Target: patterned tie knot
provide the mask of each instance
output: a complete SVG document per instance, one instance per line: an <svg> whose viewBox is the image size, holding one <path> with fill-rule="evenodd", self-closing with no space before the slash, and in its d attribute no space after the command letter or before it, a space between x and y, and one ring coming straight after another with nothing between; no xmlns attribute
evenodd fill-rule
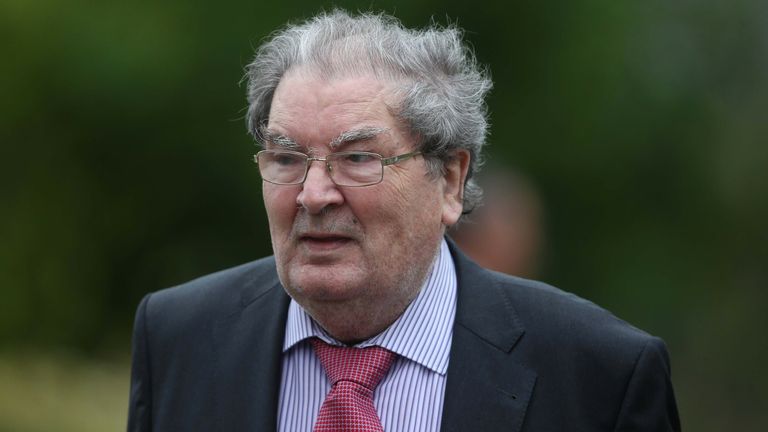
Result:
<svg viewBox="0 0 768 432"><path fill-rule="evenodd" d="M381 347L356 348L332 346L316 338L310 340L316 354L323 366L332 385L331 389L321 407L317 417L313 432L384 432L373 402L373 395L375 388L387 372L395 358L395 354Z"/></svg>
<svg viewBox="0 0 768 432"><path fill-rule="evenodd" d="M327 374L332 386L349 381L364 387L372 393L381 380L386 374L395 358L396 354L384 348L376 346L363 348L358 348L335 346L330 345L316 338L312 338L310 341Z"/></svg>

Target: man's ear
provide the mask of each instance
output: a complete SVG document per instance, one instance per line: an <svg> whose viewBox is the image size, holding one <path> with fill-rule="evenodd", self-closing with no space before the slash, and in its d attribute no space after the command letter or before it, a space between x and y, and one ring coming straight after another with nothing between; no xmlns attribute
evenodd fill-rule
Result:
<svg viewBox="0 0 768 432"><path fill-rule="evenodd" d="M442 221L445 226L450 226L456 223L461 215L463 210L463 206L464 186L468 171L470 162L470 153L466 150L456 150L450 160L446 162L444 166L443 185L443 208Z"/></svg>

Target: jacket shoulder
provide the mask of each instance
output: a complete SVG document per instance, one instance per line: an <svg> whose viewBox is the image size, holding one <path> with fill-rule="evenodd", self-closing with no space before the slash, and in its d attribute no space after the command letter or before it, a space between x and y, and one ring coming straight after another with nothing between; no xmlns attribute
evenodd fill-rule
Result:
<svg viewBox="0 0 768 432"><path fill-rule="evenodd" d="M270 256L251 262L203 276L179 285L148 294L142 302L145 306L145 315L147 320L164 328L190 328L209 319L226 315L251 299L260 296L279 285L274 258Z"/></svg>
<svg viewBox="0 0 768 432"><path fill-rule="evenodd" d="M503 293L510 301L520 319L524 324L527 332L544 337L551 341L556 341L563 346L589 346L596 350L621 353L623 347L636 353L655 337L617 317L613 313L590 301L568 292L544 283L492 272L495 279Z"/></svg>
<svg viewBox="0 0 768 432"><path fill-rule="evenodd" d="M551 430L554 425L583 423L583 429L575 426L573 430L681 430L671 380L670 360L665 343L660 339L624 321L605 309L585 299L543 283L494 274L500 289L509 300L525 330L513 352L513 357L537 373L536 392L529 421L533 430ZM549 407L568 407L557 415L563 418L553 420ZM542 406L548 414L539 416Z"/></svg>

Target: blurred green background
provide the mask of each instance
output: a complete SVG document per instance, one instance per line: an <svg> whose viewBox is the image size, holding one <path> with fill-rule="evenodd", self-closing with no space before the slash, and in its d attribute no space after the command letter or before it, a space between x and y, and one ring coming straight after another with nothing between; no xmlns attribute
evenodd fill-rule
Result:
<svg viewBox="0 0 768 432"><path fill-rule="evenodd" d="M348 2L164 1L0 0L0 337L0 431L99 431L124 429L129 375L130 330L135 308L143 294L271 253L257 170L249 160L255 146L245 132L243 70L259 41L279 26L336 5L355 10L371 8L397 14L407 26L457 22L496 82L489 100L493 126L487 157L497 165L513 167L534 181L544 206L547 243L539 278L592 300L668 342L684 429L692 431L761 430L768 421L768 346L764 332L768 327L768 142L768 3L757 0L641 1L554 0L549 2L436 0Z"/></svg>

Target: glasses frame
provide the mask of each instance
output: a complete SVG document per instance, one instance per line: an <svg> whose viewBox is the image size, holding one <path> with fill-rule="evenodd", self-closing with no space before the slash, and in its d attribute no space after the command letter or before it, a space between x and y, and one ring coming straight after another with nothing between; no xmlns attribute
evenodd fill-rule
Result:
<svg viewBox="0 0 768 432"><path fill-rule="evenodd" d="M422 154L420 151L410 152L390 157L384 157L378 153L362 151L347 151L331 153L324 157L313 157L301 152L289 150L276 150L262 150L253 156L254 162L258 165L259 156L266 153L279 154L288 154L298 156L305 158L304 172L300 179L294 182L286 183L280 183L268 180L263 175L259 167L259 172L263 180L271 184L288 186L303 184L306 180L309 168L312 162L317 161L324 162L325 166L330 178L335 185L341 187L364 187L376 185L383 181L385 166L392 165ZM332 159L345 156L348 155L363 155L377 157L381 163L381 175L377 182L355 185L350 185L338 184L334 178L332 165L328 158Z"/></svg>

